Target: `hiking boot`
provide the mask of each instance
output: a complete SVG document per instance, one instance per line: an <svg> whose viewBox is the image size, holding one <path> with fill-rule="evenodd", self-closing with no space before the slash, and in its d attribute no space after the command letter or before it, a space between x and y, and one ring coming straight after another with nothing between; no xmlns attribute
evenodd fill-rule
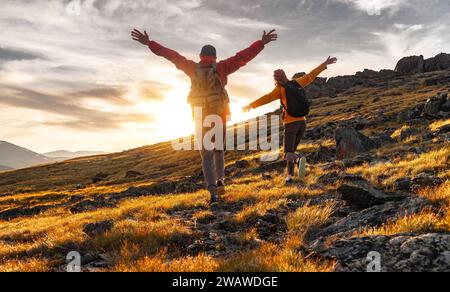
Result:
<svg viewBox="0 0 450 292"><path fill-rule="evenodd" d="M218 196L220 197L225 195L226 193L225 184L223 180L219 180L217 183L217 188Z"/></svg>
<svg viewBox="0 0 450 292"><path fill-rule="evenodd" d="M286 185L289 186L293 185L295 183L293 178L292 177L288 177L286 180Z"/></svg>
<svg viewBox="0 0 450 292"><path fill-rule="evenodd" d="M302 181L303 180L306 178L306 167L307 161L305 157L301 157L298 162L299 170L299 177Z"/></svg>
<svg viewBox="0 0 450 292"><path fill-rule="evenodd" d="M216 185L212 185L208 187L208 191L209 191L211 196L210 203L210 207L212 207L217 206L219 202L218 191L218 187Z"/></svg>

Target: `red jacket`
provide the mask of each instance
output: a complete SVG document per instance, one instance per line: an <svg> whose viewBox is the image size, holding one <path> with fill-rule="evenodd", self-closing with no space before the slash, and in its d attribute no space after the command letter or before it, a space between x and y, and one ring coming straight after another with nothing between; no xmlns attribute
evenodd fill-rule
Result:
<svg viewBox="0 0 450 292"><path fill-rule="evenodd" d="M235 56L222 61L217 64L217 71L224 86L228 84L228 75L229 75L237 71L257 56L264 48L264 44L261 40L255 42L248 48L236 54ZM165 58L170 61L180 70L187 74L192 79L195 74L197 63L182 56L177 52L167 48L154 41L151 41L149 47L152 52L157 55Z"/></svg>

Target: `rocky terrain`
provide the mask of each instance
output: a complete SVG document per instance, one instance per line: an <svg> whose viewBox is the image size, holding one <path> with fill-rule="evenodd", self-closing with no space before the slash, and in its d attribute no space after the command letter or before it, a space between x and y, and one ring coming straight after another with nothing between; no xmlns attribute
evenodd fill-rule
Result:
<svg viewBox="0 0 450 292"><path fill-rule="evenodd" d="M66 256L71 250L82 254L83 271L329 271L364 272L369 269L373 252L380 254L380 271L450 271L450 97L448 55L442 54L430 59L415 57L401 59L395 71L364 71L355 75L319 80L309 90L314 100L306 138L298 150L308 158L308 175L305 181L299 181L293 186L284 186L284 160L262 164L259 151L227 152L228 191L218 207L208 208L208 195L203 189L203 181L198 154L194 152L174 152L168 142L114 154L96 156L0 174L0 271L64 271Z"/></svg>

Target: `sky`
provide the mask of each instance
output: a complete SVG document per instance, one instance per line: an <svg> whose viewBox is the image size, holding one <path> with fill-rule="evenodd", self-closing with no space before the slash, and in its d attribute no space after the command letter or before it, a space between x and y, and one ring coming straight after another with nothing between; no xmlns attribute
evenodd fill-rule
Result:
<svg viewBox="0 0 450 292"><path fill-rule="evenodd" d="M177 51L188 58L197 61L200 48L207 43L217 47L219 60L229 57L261 38L263 30L278 29L279 41L268 45L260 55L248 65L230 77L228 88L232 101L233 121L243 121L280 107L276 102L248 114L241 113L240 108L273 89L273 70L283 68L289 75L311 70L332 54L340 61L323 73L323 77L352 74L365 69L392 69L401 57L411 55L433 56L441 52L450 52L450 2L446 0L260 0L232 1L226 0L2 0L0 4L0 140L8 141L41 153L62 149L73 151L86 150L118 151L169 140L192 133L191 113L187 101L190 84L189 79L169 62L152 54L147 48L131 40L130 31L134 28L148 31L151 39Z"/></svg>

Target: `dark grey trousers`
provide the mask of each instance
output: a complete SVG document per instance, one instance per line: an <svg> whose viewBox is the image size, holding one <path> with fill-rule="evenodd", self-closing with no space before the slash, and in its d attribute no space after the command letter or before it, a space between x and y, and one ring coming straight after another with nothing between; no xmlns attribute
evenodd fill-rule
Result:
<svg viewBox="0 0 450 292"><path fill-rule="evenodd" d="M285 125L284 149L286 158L287 164L288 175L295 176L295 161L299 158L296 152L299 145L306 131L307 124L306 121L297 121L299 122L290 123Z"/></svg>
<svg viewBox="0 0 450 292"><path fill-rule="evenodd" d="M202 165L203 173L205 178L206 186L216 185L218 180L225 180L225 153L224 153L226 137L226 119L222 119L223 133L223 141L214 141L214 150L206 150L203 144L200 152L202 160ZM211 130L211 128L203 127L202 131L202 135L197 134L197 139L198 141L201 135L202 142L204 138L206 133Z"/></svg>

